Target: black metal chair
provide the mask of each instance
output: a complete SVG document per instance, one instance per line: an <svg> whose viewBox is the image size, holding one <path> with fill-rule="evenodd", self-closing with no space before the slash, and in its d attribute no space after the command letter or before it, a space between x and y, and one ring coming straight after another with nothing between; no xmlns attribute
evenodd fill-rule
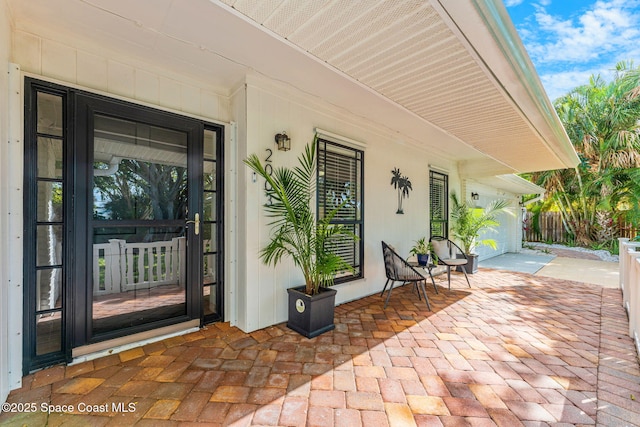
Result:
<svg viewBox="0 0 640 427"><path fill-rule="evenodd" d="M385 309L388 304L395 282L409 283L413 282L417 289L419 299L421 300L420 291L421 289L430 312L431 308L425 288L426 278L422 275L388 245L383 240L382 247L387 280L380 296L382 297L389 283L391 283L384 306Z"/></svg>
<svg viewBox="0 0 640 427"><path fill-rule="evenodd" d="M451 286L451 267L459 267L464 274L470 288L471 287L466 270L468 259L460 247L450 240L438 236L434 236L430 240L434 252L438 259L438 264L446 265L447 269L448 285L450 290Z"/></svg>

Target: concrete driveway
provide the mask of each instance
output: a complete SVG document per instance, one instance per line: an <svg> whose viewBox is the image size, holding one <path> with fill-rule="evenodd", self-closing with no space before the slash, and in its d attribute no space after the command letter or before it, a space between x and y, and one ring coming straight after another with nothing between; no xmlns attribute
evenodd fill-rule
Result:
<svg viewBox="0 0 640 427"><path fill-rule="evenodd" d="M485 268L520 272L558 279L598 285L608 288L619 288L619 266L617 262L602 261L597 257L587 253L563 249L560 256L553 253L546 254L542 253L508 253L480 262L479 266Z"/></svg>
<svg viewBox="0 0 640 427"><path fill-rule="evenodd" d="M535 273L535 275L598 285L609 288L619 288L619 264L616 262L612 262L562 257L556 257Z"/></svg>

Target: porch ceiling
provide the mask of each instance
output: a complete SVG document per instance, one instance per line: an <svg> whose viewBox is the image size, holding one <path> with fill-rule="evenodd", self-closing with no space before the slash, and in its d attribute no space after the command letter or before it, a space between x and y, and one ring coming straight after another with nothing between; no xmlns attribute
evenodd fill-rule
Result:
<svg viewBox="0 0 640 427"><path fill-rule="evenodd" d="M32 33L82 49L110 51L170 70L181 76L215 86L228 93L249 74L258 74L289 84L305 92L380 123L398 133L405 143L420 146L458 162L462 176L482 176L570 167L577 164L577 157L548 99L501 2L490 0L306 0L136 0L8 0L16 29Z"/></svg>

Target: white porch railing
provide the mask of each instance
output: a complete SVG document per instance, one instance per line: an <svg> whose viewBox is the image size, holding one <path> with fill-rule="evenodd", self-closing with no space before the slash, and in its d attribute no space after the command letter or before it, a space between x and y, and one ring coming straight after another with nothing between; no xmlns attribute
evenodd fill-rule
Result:
<svg viewBox="0 0 640 427"><path fill-rule="evenodd" d="M619 250L620 286L623 296L623 303L629 318L629 335L634 339L636 346L636 350L640 355L640 242L630 242L628 238L619 238Z"/></svg>
<svg viewBox="0 0 640 427"><path fill-rule="evenodd" d="M184 236L167 241L161 241L149 243L128 243L124 240L110 239L108 243L93 245L93 271L94 295L100 295L116 293L143 288L148 288L166 284L175 284L183 287L186 282L186 241Z"/></svg>

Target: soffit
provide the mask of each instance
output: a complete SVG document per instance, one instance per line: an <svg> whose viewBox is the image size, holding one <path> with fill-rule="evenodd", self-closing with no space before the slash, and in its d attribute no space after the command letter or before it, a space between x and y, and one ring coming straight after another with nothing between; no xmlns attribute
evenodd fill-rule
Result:
<svg viewBox="0 0 640 427"><path fill-rule="evenodd" d="M350 77L440 128L467 144L520 172L565 167L573 160L569 154L569 161L554 153L550 146L554 144L563 145L568 141L546 141L519 106L513 100L457 28L437 1L431 2L420 0L393 0L358 2L347 0L302 2L298 0L221 0L253 21Z"/></svg>
<svg viewBox="0 0 640 427"><path fill-rule="evenodd" d="M563 153L565 141L550 134L542 111L516 92L526 85L510 74L511 70L472 4L475 0L305 0L136 0L7 0L17 29L90 52L98 47L107 56L109 52L176 73L175 78L203 82L222 93L228 93L249 74L255 73L288 85L358 115L380 123L397 134L402 142L420 147L447 159L457 161L462 176L477 176L562 168L572 163ZM468 40L473 39L489 52L479 52ZM452 18L457 6L462 17ZM450 3L445 10L441 3Z"/></svg>

